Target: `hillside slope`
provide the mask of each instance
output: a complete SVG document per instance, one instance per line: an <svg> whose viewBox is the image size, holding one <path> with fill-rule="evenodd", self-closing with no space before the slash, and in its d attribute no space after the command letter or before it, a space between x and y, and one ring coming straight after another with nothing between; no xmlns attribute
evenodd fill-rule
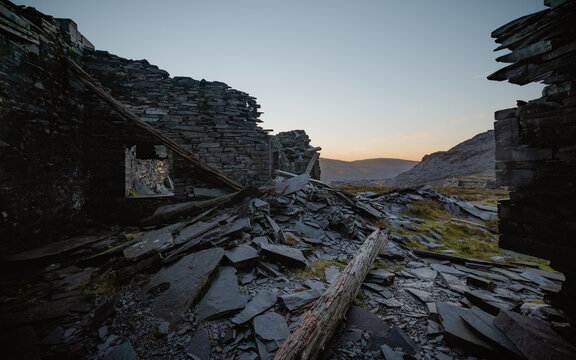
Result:
<svg viewBox="0 0 576 360"><path fill-rule="evenodd" d="M396 176L388 182L388 185L395 186L413 186L426 184L435 185L441 185L446 180L451 178L464 177L475 175L495 176L495 149L494 130L489 130L459 144L447 151L436 152L423 157L421 162L411 169Z"/></svg>
<svg viewBox="0 0 576 360"><path fill-rule="evenodd" d="M330 182L331 181L356 180L381 179L389 179L413 167L418 162L409 160L382 158L360 160L354 161L346 161L331 159L320 158L321 174L322 181Z"/></svg>

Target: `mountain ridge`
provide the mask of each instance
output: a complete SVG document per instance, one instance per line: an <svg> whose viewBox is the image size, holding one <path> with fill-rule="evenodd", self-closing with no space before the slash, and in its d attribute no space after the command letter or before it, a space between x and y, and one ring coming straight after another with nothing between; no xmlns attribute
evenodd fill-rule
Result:
<svg viewBox="0 0 576 360"><path fill-rule="evenodd" d="M324 158L320 157L321 179L326 182L335 181L360 180L385 179L391 178L411 168L419 162L417 161L392 158L375 158L349 161Z"/></svg>

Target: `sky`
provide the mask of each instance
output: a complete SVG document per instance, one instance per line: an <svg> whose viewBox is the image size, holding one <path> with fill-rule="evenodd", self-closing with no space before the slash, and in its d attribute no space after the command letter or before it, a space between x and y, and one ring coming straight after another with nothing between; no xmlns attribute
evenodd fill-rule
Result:
<svg viewBox="0 0 576 360"><path fill-rule="evenodd" d="M277 132L298 129L305 129L315 146L322 146L321 157L345 160L376 158L397 158L418 161L426 154L447 149L493 127L493 115L496 110L514 107L517 100L530 100L541 96L542 84L532 84L520 87L509 83L489 81L486 76L506 65L494 60L505 52L493 53L497 45L490 36L491 31L516 18L544 9L543 0L347 0L201 0L21 0L14 3L34 7L46 14L61 18L72 18L78 25L79 31L99 49L130 59L145 59L176 76L188 76L199 80L220 81L256 97L262 112L263 128Z"/></svg>

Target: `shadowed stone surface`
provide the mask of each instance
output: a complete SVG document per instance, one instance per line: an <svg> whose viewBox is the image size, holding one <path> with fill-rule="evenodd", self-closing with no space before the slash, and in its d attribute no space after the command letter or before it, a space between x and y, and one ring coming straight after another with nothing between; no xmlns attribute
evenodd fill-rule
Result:
<svg viewBox="0 0 576 360"><path fill-rule="evenodd" d="M174 244L172 234L170 229L159 229L161 230L152 231L145 234L140 238L138 242L125 249L124 254L127 260L134 261L153 252L159 252L163 250L171 248Z"/></svg>
<svg viewBox="0 0 576 360"><path fill-rule="evenodd" d="M509 339L499 330L493 324L495 317L483 311L476 307L473 307L460 315L463 320L478 333L494 342L494 343L516 355L522 355L519 351Z"/></svg>
<svg viewBox="0 0 576 360"><path fill-rule="evenodd" d="M274 261L277 261L291 267L305 268L308 264L301 250L297 249L287 246L279 245L275 245L261 244L262 253Z"/></svg>
<svg viewBox="0 0 576 360"><path fill-rule="evenodd" d="M209 360L210 358L211 346L210 337L208 332L205 328L201 327L195 331L190 341L186 347L186 350L189 356L195 360Z"/></svg>
<svg viewBox="0 0 576 360"><path fill-rule="evenodd" d="M452 342L455 346L459 346L476 351L488 351L491 353L495 351L495 348L475 334L461 317L463 315L467 312L467 310L459 307L442 302L436 302L437 308L447 341Z"/></svg>
<svg viewBox="0 0 576 360"><path fill-rule="evenodd" d="M216 318L221 316L244 308L246 304L246 295L239 293L238 278L236 275L236 270L232 267L222 267L219 271L212 285L206 294L202 299L198 305L198 320L201 321Z"/></svg>
<svg viewBox="0 0 576 360"><path fill-rule="evenodd" d="M290 312L301 307L320 297L323 293L322 289L315 288L310 290L294 293L292 294L284 295L280 297L283 303Z"/></svg>
<svg viewBox="0 0 576 360"><path fill-rule="evenodd" d="M194 299L199 293L206 278L216 267L224 254L224 250L220 248L212 248L186 256L174 264L159 271L154 277L144 291L147 292L154 288L166 283L170 287L155 298L151 305L152 313L157 317L165 322L164 326L172 326L179 321Z"/></svg>
<svg viewBox="0 0 576 360"><path fill-rule="evenodd" d="M267 310L275 304L278 298L278 294L277 291L268 291L264 292L260 292L246 305L245 309L232 319L231 321L236 324L241 324L246 322L250 320L257 315Z"/></svg>
<svg viewBox="0 0 576 360"><path fill-rule="evenodd" d="M230 250L226 251L225 258L229 264L233 266L238 268L243 267L247 267L253 265L257 262L259 257L257 250L250 246L244 245Z"/></svg>
<svg viewBox="0 0 576 360"><path fill-rule="evenodd" d="M566 360L573 359L576 349L559 336L551 327L548 323L538 319L526 317L522 315L509 311L502 311L494 320L494 324L514 344L527 359L532 360Z"/></svg>
<svg viewBox="0 0 576 360"><path fill-rule="evenodd" d="M266 360L271 359L276 351L290 334L290 331L284 317L274 312L269 312L255 317L253 321L254 330L256 337L258 351L261 359Z"/></svg>

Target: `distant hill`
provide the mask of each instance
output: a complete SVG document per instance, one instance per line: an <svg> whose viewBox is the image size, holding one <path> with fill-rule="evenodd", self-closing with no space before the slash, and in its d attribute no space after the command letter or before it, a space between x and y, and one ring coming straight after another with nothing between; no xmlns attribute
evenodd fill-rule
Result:
<svg viewBox="0 0 576 360"><path fill-rule="evenodd" d="M321 180L327 182L334 181L357 180L382 179L389 179L413 167L418 162L409 160L382 158L360 160L354 161L346 161L331 159L320 158Z"/></svg>
<svg viewBox="0 0 576 360"><path fill-rule="evenodd" d="M489 130L461 143L446 151L437 152L423 156L422 161L411 169L396 176L387 183L386 185L407 187L427 184L434 185L442 185L446 179L467 177L475 175L490 176L495 176L495 147L494 130Z"/></svg>

